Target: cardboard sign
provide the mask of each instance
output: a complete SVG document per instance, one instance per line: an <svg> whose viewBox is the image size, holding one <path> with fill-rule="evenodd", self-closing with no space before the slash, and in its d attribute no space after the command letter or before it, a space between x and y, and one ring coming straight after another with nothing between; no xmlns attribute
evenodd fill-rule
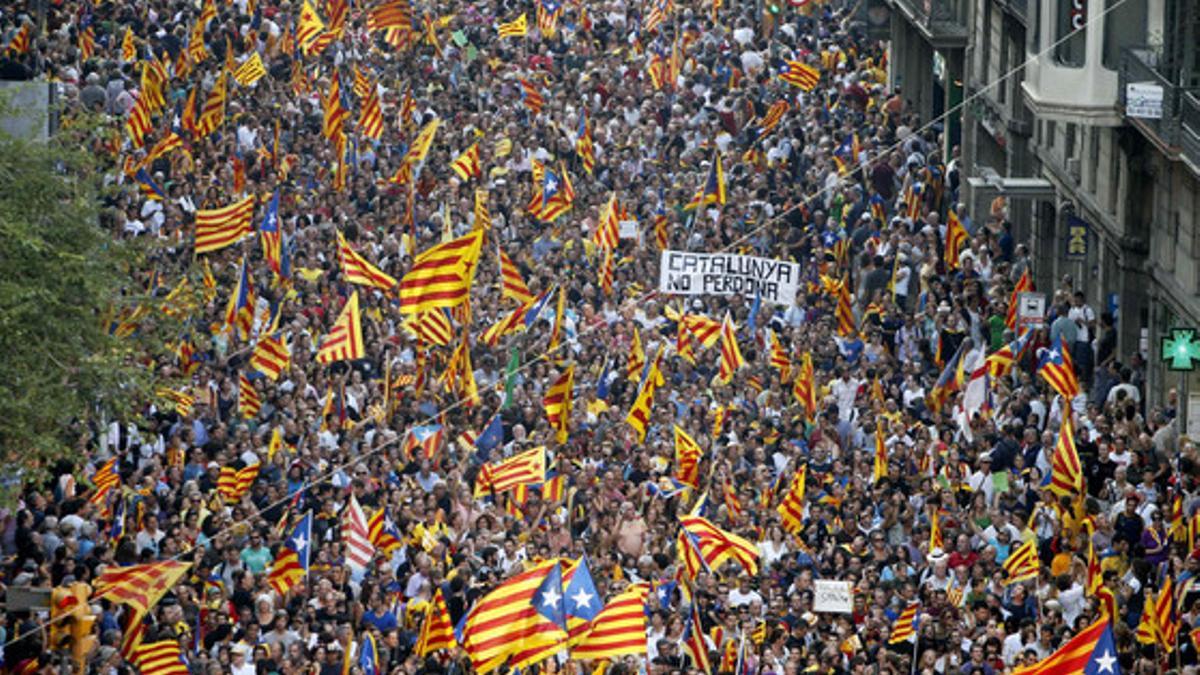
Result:
<svg viewBox="0 0 1200 675"><path fill-rule="evenodd" d="M639 237L638 221L634 220L623 220L619 222L619 239L638 239Z"/></svg>
<svg viewBox="0 0 1200 675"><path fill-rule="evenodd" d="M824 580L813 580L814 591L813 610L820 613L839 613L850 614L853 610L853 589L850 581Z"/></svg>

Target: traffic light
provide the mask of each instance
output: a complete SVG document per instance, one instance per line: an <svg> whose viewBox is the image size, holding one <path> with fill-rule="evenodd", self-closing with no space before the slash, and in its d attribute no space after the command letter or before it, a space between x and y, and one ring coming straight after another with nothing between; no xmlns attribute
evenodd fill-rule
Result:
<svg viewBox="0 0 1200 675"><path fill-rule="evenodd" d="M72 653L73 659L81 671L84 669L88 658L97 646L97 638L94 633L94 628L97 618L92 611L88 601L91 591L90 585L82 582L75 582L70 585L69 590L76 601L72 610L72 618L68 620L72 638Z"/></svg>
<svg viewBox="0 0 1200 675"><path fill-rule="evenodd" d="M88 602L91 590L86 583L76 582L64 587L56 587L52 589L50 602L49 651L57 651L69 646L76 665L82 672L88 657L97 645L97 639L93 633L97 618L92 612Z"/></svg>
<svg viewBox="0 0 1200 675"><path fill-rule="evenodd" d="M64 646L64 640L71 636L68 616L76 601L69 589L65 587L56 587L51 590L50 605L50 621L48 634L49 642L47 646L48 651L57 651Z"/></svg>

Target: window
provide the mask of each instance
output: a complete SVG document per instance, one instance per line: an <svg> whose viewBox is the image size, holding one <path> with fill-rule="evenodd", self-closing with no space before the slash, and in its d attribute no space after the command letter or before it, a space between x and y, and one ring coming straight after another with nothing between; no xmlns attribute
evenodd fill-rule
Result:
<svg viewBox="0 0 1200 675"><path fill-rule="evenodd" d="M1065 140L1065 146L1064 157L1066 160L1075 159L1076 136L1077 125L1071 123L1067 123L1064 130Z"/></svg>
<svg viewBox="0 0 1200 675"><path fill-rule="evenodd" d="M1041 13L1042 10L1041 0L1031 0L1028 4L1028 9L1027 20L1030 22L1027 30L1027 52L1030 54L1040 53L1041 49L1040 40Z"/></svg>
<svg viewBox="0 0 1200 675"><path fill-rule="evenodd" d="M1054 149L1055 143L1056 125L1054 121L1049 120L1045 122L1044 141L1044 145L1049 149Z"/></svg>
<svg viewBox="0 0 1200 675"><path fill-rule="evenodd" d="M1088 144L1089 148L1086 168L1088 172L1088 192L1096 193L1099 172L1103 169L1100 163L1100 144L1099 142L1100 132L1097 128L1093 127L1089 129L1088 138Z"/></svg>
<svg viewBox="0 0 1200 675"><path fill-rule="evenodd" d="M1102 65L1109 70L1118 70L1120 65L1120 52L1122 48L1140 45L1146 42L1147 34L1147 3L1116 0L1106 0L1108 12L1104 18Z"/></svg>
<svg viewBox="0 0 1200 675"><path fill-rule="evenodd" d="M1086 36L1087 8L1088 0L1053 0L1055 4L1055 42L1054 55L1059 64L1070 67L1083 67L1085 60Z"/></svg>

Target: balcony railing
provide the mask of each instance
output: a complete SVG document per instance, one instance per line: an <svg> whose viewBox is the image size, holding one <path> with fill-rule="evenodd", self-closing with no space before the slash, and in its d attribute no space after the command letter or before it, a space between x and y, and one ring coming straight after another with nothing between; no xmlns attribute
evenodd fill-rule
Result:
<svg viewBox="0 0 1200 675"><path fill-rule="evenodd" d="M1200 175L1200 89L1190 89L1176 85L1158 69L1157 53L1149 48L1125 48L1122 53L1118 92L1120 106L1123 111L1127 109L1127 85L1131 83L1144 83L1159 86L1163 92L1161 117L1156 119L1143 117L1128 118L1173 160L1183 160Z"/></svg>
<svg viewBox="0 0 1200 675"><path fill-rule="evenodd" d="M1179 130L1181 152L1189 164L1200 171L1200 93L1194 91L1183 94L1180 99L1180 132Z"/></svg>
<svg viewBox="0 0 1200 675"><path fill-rule="evenodd" d="M1131 83L1142 83L1156 85L1163 91L1162 114L1158 119L1141 117L1137 118L1139 125L1156 138L1150 139L1167 148L1175 148L1178 143L1178 89L1161 73L1157 69L1157 53L1147 48L1136 47L1124 49L1122 53L1118 92L1118 100L1122 111L1126 110L1127 102L1127 85Z"/></svg>
<svg viewBox="0 0 1200 675"><path fill-rule="evenodd" d="M969 0L891 0L918 27L936 47L965 47L968 32L967 28Z"/></svg>

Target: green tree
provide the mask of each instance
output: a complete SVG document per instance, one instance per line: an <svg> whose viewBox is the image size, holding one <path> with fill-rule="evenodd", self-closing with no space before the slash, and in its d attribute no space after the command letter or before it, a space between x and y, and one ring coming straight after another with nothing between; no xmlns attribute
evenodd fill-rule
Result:
<svg viewBox="0 0 1200 675"><path fill-rule="evenodd" d="M142 251L101 228L102 180L94 149L104 131L94 123L78 120L73 127L41 143L0 134L0 355L0 458L4 463L1 502L9 501L20 484L46 477L43 471L60 458L75 458L89 421L123 419L142 399L151 374L138 358L154 338L150 333L162 326L134 272L142 263ZM144 306L138 334L120 338L110 334L110 321L133 312Z"/></svg>

